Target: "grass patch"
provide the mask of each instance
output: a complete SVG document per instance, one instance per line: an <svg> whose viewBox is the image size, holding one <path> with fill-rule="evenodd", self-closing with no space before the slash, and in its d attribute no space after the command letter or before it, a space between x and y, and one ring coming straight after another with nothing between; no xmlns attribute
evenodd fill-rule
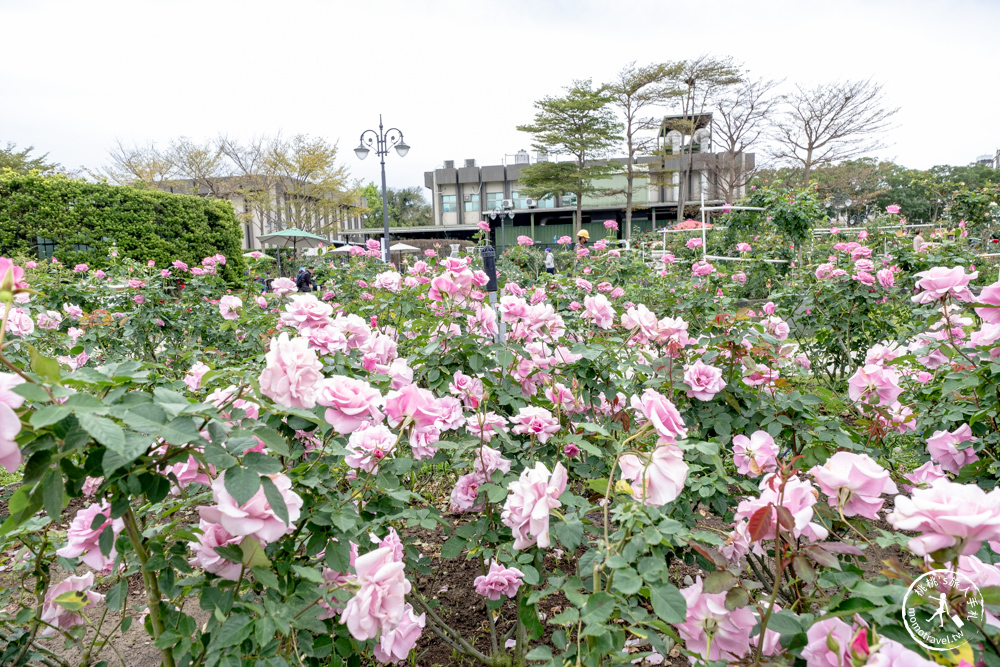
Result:
<svg viewBox="0 0 1000 667"><path fill-rule="evenodd" d="M13 473L9 473L5 468L0 468L0 486L5 486L13 484L19 484L22 479L22 469L19 469Z"/></svg>

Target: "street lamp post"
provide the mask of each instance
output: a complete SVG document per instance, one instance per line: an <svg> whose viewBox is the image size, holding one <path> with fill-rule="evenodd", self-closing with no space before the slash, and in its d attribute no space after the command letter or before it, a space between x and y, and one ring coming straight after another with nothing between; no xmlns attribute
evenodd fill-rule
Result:
<svg viewBox="0 0 1000 667"><path fill-rule="evenodd" d="M382 118L380 114L379 131L367 130L361 133L359 146L354 149L357 156L361 160L365 159L370 152L370 148L374 146L376 153L381 159L382 206L384 229L384 236L383 257L386 264L390 263L389 248L389 226L387 210L387 192L384 157L388 154L389 147L394 147L399 157L405 157L410 147L403 140L403 135L400 130L393 128L383 131Z"/></svg>
<svg viewBox="0 0 1000 667"><path fill-rule="evenodd" d="M505 249L505 227L504 223L507 218L514 219L514 213L512 207L508 206L502 206L499 204L489 213L489 217L495 221L499 216L501 224L501 230L500 241L502 242L496 245L502 245L502 249L501 254Z"/></svg>

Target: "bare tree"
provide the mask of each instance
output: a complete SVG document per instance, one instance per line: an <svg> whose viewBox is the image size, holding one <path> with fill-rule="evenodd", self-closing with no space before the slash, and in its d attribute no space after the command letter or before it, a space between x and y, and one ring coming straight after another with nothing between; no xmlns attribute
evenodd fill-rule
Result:
<svg viewBox="0 0 1000 667"><path fill-rule="evenodd" d="M208 141L200 145L185 137L182 137L171 144L169 154L175 166L176 175L181 178L190 180L199 190L204 189L212 198L226 198L232 194L231 179L233 169L222 149L221 142Z"/></svg>
<svg viewBox="0 0 1000 667"><path fill-rule="evenodd" d="M671 119L669 129L678 131L682 138L680 147L682 156L687 152L688 158L685 164L682 159L682 173L679 186L677 220L684 220L684 205L689 195L687 187L693 167L692 153L695 136L700 121L712 102L729 87L741 82L742 78L739 66L730 57L718 58L705 55L696 59L683 62L676 76L676 81L681 92L677 99L679 103L680 118Z"/></svg>
<svg viewBox="0 0 1000 667"><path fill-rule="evenodd" d="M766 121L774 111L779 101L772 91L783 81L759 79L745 80L741 85L732 87L716 100L713 116L713 137L716 149L714 179L719 192L726 201L734 201L756 173L756 165L752 168L747 165L746 154L752 149L766 129Z"/></svg>
<svg viewBox="0 0 1000 667"><path fill-rule="evenodd" d="M152 142L143 147L136 144L127 147L119 138L115 148L108 152L112 162L100 174L119 184L126 185L134 184L138 182L150 187L160 187L173 177L176 167L173 156L170 151L159 150Z"/></svg>
<svg viewBox="0 0 1000 667"><path fill-rule="evenodd" d="M656 145L656 131L662 121L659 117L646 115L655 107L661 107L681 93L675 83L683 64L655 64L637 68L633 60L619 72L611 83L605 84L603 89L624 119L624 137L626 150L625 227L625 238L630 240L634 187L634 164L636 155L653 152Z"/></svg>
<svg viewBox="0 0 1000 667"><path fill-rule="evenodd" d="M890 128L890 119L899 109L885 107L882 85L869 80L826 83L810 89L797 85L796 91L782 97L787 109L773 123L774 158L803 166L803 183L808 183L811 171L814 167L856 157L880 148L884 145L874 137Z"/></svg>

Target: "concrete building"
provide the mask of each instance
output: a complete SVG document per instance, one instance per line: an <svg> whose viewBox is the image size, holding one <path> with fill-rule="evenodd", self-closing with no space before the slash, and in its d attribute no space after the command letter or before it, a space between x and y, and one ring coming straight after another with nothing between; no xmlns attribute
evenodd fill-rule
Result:
<svg viewBox="0 0 1000 667"><path fill-rule="evenodd" d="M522 170L532 163L529 154L522 150L515 155L512 163L479 166L475 159L467 159L458 167L454 161L445 161L442 167L424 173L425 185L431 192L434 226L442 228L473 227L481 220L490 220L490 213L498 209L510 209L514 218L491 220L498 246L511 246L519 235L527 235L542 243L548 243L563 235L572 235L572 225L577 203L575 195L534 199L527 196L519 182ZM684 206L700 206L703 194L706 204L719 204L739 198L746 190L739 177L753 170L755 162L754 154L712 153L711 114L706 114L684 122L694 130L694 137L686 136L673 122L677 117L665 117L659 133L661 149L658 154L635 157L633 187L633 235L676 221L682 180L686 179ZM624 221L626 179L624 158L614 158L609 163L620 165L621 172L594 184L607 194L583 197L583 227L591 231L599 228L599 237L604 235L603 222L609 220ZM534 163L547 161L550 157L538 153Z"/></svg>

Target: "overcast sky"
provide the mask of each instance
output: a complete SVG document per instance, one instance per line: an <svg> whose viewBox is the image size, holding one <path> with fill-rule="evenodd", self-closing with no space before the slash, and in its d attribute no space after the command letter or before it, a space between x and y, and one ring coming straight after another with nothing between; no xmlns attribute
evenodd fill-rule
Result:
<svg viewBox="0 0 1000 667"><path fill-rule="evenodd" d="M67 167L101 167L117 138L127 143L167 142L182 135L201 141L222 133L244 137L264 133L308 133L339 142L342 158L356 178L379 181L379 165L373 153L362 163L352 153L362 130L377 127L380 112L387 126L400 127L412 149L404 159L391 153L386 163L389 187L423 186L422 173L452 159L476 158L479 164L496 164L531 141L514 127L533 118L532 102L583 77L605 82L632 59L642 64L713 55L732 55L754 75L806 84L871 77L885 85L888 105L901 107L880 156L914 168L967 163L1000 147L1000 92L996 71L1000 56L1000 2L993 0L682 1L620 0L305 1L191 0L0 0L0 142L33 145Z"/></svg>

